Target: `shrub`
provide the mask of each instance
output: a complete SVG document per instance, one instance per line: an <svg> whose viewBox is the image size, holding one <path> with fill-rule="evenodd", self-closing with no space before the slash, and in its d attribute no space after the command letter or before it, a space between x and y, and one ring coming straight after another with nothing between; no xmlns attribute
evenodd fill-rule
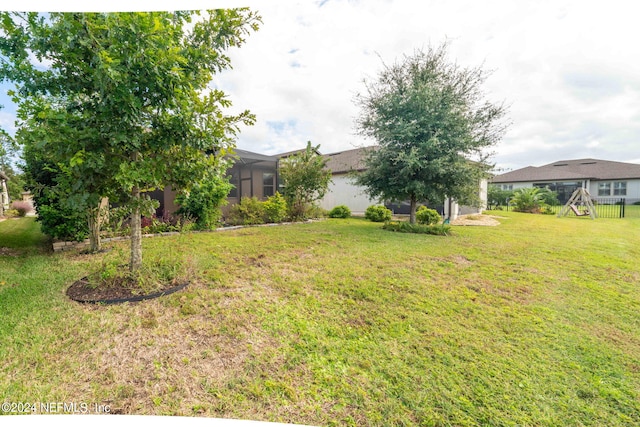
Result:
<svg viewBox="0 0 640 427"><path fill-rule="evenodd" d="M558 198L549 189L534 187L532 188L522 188L514 192L513 198L510 200L510 204L514 205L514 210L519 212L536 213L540 213L542 209L547 206L546 199L553 203Z"/></svg>
<svg viewBox="0 0 640 427"><path fill-rule="evenodd" d="M155 217L150 218L150 221L144 221L148 219L143 216L143 221L142 226L144 234L155 234L169 232L175 232L182 231L181 222L180 217L157 218Z"/></svg>
<svg viewBox="0 0 640 427"><path fill-rule="evenodd" d="M416 215L416 219L419 224L427 225L431 225L436 224L440 222L441 218L436 210L430 209L425 206L420 206L417 210Z"/></svg>
<svg viewBox="0 0 640 427"><path fill-rule="evenodd" d="M63 206L61 204L43 205L38 205L38 220L41 224L41 228L44 234L48 235L55 239L69 241L82 241L88 236L89 232L86 218L82 213Z"/></svg>
<svg viewBox="0 0 640 427"><path fill-rule="evenodd" d="M268 223L277 223L281 222L286 218L287 214L287 205L286 201L282 195L277 191L273 196L269 197L266 201L262 203L264 214L264 221Z"/></svg>
<svg viewBox="0 0 640 427"><path fill-rule="evenodd" d="M371 221L375 222L379 222L390 221L392 216L392 211L381 205L372 205L367 208L365 212L365 218Z"/></svg>
<svg viewBox="0 0 640 427"><path fill-rule="evenodd" d="M249 225L264 224L264 208L263 203L259 201L256 197L243 197L239 203L232 206L229 212L229 216L227 222L232 225Z"/></svg>
<svg viewBox="0 0 640 427"><path fill-rule="evenodd" d="M304 218L310 219L311 218L319 218L326 217L329 213L324 209L317 205L318 204L311 203L311 204L307 206L305 213Z"/></svg>
<svg viewBox="0 0 640 427"><path fill-rule="evenodd" d="M427 234L432 235L441 235L445 236L450 233L451 227L443 224L437 225L412 224L405 221L388 221L383 225L383 229L390 231L405 233Z"/></svg>
<svg viewBox="0 0 640 427"><path fill-rule="evenodd" d="M9 218L19 217L20 215L20 214L17 210L13 209L9 209L4 211L4 215Z"/></svg>
<svg viewBox="0 0 640 427"><path fill-rule="evenodd" d="M340 205L335 207L327 214L331 218L348 218L351 216L351 212L349 208L344 205Z"/></svg>
<svg viewBox="0 0 640 427"><path fill-rule="evenodd" d="M17 210L19 218L20 217L24 217L29 212L34 209L31 203L24 201L16 201L11 204L11 209Z"/></svg>
<svg viewBox="0 0 640 427"><path fill-rule="evenodd" d="M195 219L198 228L203 229L214 229L219 223L222 215L221 208L226 202L226 198L232 187L226 178L215 175L211 175L192 187L188 193L182 193L176 198L176 202L180 205L180 209L176 212L181 215L185 215Z"/></svg>
<svg viewBox="0 0 640 427"><path fill-rule="evenodd" d="M555 212L553 208L550 206L544 206L540 209L540 213L546 215L554 215L558 212Z"/></svg>
<svg viewBox="0 0 640 427"><path fill-rule="evenodd" d="M487 193L487 208L490 210L502 210L502 206L506 204L513 196L513 190L503 190L498 186L494 184L489 185Z"/></svg>

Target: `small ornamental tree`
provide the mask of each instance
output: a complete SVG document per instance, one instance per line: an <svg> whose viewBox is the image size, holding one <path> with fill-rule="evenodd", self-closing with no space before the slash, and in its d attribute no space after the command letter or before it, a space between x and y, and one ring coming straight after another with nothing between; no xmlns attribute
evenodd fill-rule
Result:
<svg viewBox="0 0 640 427"><path fill-rule="evenodd" d="M222 171L212 170L200 181L192 186L190 190L179 194L175 201L181 206L177 213L193 217L199 229L213 229L219 224L222 213L221 207L227 203L226 198L232 187L227 178L221 174Z"/></svg>
<svg viewBox="0 0 640 427"><path fill-rule="evenodd" d="M313 147L309 141L305 150L299 153L286 158L280 161L280 175L284 185L284 194L289 210L289 214L292 220L300 220L305 218L305 214L312 203L323 198L331 181L331 172L326 167L326 159L319 154L319 146Z"/></svg>
<svg viewBox="0 0 640 427"><path fill-rule="evenodd" d="M437 49L430 48L425 52L419 51L390 66L385 66L376 80L365 82L366 91L357 95L356 101L361 111L356 123L359 134L377 141L377 149L369 151L365 161L366 170L357 176L357 183L365 187L371 197L389 201L410 201L410 223L415 224L417 202L438 202L448 197L467 203L477 201L478 183L490 168L483 150L499 141L506 127L499 122L505 113L505 107L483 100L481 85L486 77L481 69L464 69L446 60L446 44Z"/></svg>
<svg viewBox="0 0 640 427"><path fill-rule="evenodd" d="M223 53L231 47L242 45L249 31L258 29L260 17L246 9L226 9L203 12L101 13L50 13L46 17L35 13L4 13L0 15L0 78L13 81L17 88L13 96L19 107L19 116L30 132L29 143L42 145L51 152L64 176L76 179L70 190L81 200L90 200L93 207L104 195L111 195L131 208L131 249L130 270L135 276L142 264L141 214L152 207L141 193L170 185L187 189L212 169L220 166L219 160L232 146L240 124L253 124L254 118L248 111L228 116L222 111L232 105L223 92L208 89L214 74L230 67L230 58ZM44 70L32 62L32 57L48 65Z"/></svg>

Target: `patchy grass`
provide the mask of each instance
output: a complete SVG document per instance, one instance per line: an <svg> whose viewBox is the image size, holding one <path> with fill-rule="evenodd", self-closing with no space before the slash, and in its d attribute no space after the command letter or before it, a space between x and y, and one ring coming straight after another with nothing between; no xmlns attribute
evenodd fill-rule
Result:
<svg viewBox="0 0 640 427"><path fill-rule="evenodd" d="M34 217L23 218L11 218L0 222L0 248L22 249L30 249L41 250L48 239L41 232L39 226L36 222Z"/></svg>
<svg viewBox="0 0 640 427"><path fill-rule="evenodd" d="M640 423L640 273L638 269L640 220L565 218L502 212L499 227L452 227L453 235L448 237L385 232L380 225L359 219L328 220L316 223L175 236L145 240L145 257L186 260L195 266L194 282L185 291L143 303L101 307L79 305L66 299L63 292L71 282L99 268L104 259L117 264L126 254L126 241L102 256L34 253L0 258L0 401L87 402L109 405L114 413L194 415L332 425L632 425Z"/></svg>

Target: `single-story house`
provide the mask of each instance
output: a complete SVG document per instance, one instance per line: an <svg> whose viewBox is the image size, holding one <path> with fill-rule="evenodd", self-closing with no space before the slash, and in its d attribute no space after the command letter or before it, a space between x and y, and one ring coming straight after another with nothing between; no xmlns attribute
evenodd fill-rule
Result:
<svg viewBox="0 0 640 427"><path fill-rule="evenodd" d="M265 200L277 191L282 191L282 184L278 173L280 160L304 150L297 150L275 155L265 155L236 148L233 165L228 171L230 182L234 187L227 197L228 203L223 209L223 213L228 212L229 207L239 202L242 197L256 197L260 200ZM327 210L339 205L347 205L354 214L363 214L369 205L384 203L372 199L365 193L364 189L353 182L352 173L364 170L364 158L367 151L373 147L364 147L323 155L327 161L326 166L332 173L332 181L325 196L320 202L320 207ZM169 186L163 190L159 190L149 193L152 198L159 201L160 205L156 212L156 216L171 215L177 211L178 206L175 202L176 192ZM459 214L476 213L482 212L482 208L476 208L460 206L453 200L446 200L438 209L446 218L455 219ZM486 181L482 181L479 187L480 197L486 207ZM407 213L402 210L404 206L387 204L396 213ZM451 218L448 211L452 212Z"/></svg>
<svg viewBox="0 0 640 427"><path fill-rule="evenodd" d="M517 190L518 188L547 187L551 190L557 192L559 201L565 204L577 188L586 188L592 197L599 198L625 199L628 204L640 201L640 164L594 159L576 159L559 161L538 167L530 166L505 173L492 178L491 183L498 186L504 190Z"/></svg>

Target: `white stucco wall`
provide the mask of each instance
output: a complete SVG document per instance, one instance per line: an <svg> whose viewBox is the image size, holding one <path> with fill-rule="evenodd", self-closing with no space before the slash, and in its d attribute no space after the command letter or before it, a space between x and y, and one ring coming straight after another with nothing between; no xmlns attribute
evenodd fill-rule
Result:
<svg viewBox="0 0 640 427"><path fill-rule="evenodd" d="M451 201L451 213L449 213L449 198L445 199L444 204L444 218L448 218L451 222L456 219L461 215L480 214L487 208L488 188L488 181L484 179L480 181L479 192L479 196L481 204L480 207L460 205L454 200Z"/></svg>
<svg viewBox="0 0 640 427"><path fill-rule="evenodd" d="M323 209L330 210L339 205L346 205L351 210L353 214L359 215L364 213L368 206L382 203L379 201L373 200L364 192L362 187L357 186L353 184L351 178L346 175L334 175L331 183L325 197L321 200L320 205Z"/></svg>

